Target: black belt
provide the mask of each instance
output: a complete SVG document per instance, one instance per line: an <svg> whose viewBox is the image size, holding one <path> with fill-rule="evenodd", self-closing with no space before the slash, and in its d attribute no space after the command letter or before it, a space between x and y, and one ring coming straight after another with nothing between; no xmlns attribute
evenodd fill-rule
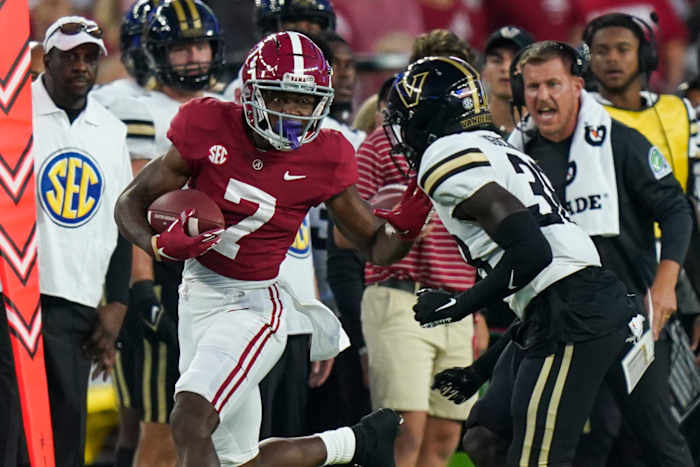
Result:
<svg viewBox="0 0 700 467"><path fill-rule="evenodd" d="M412 293L415 293L420 287L418 283L412 280L404 279L389 278L385 280L377 282L376 285L405 291Z"/></svg>

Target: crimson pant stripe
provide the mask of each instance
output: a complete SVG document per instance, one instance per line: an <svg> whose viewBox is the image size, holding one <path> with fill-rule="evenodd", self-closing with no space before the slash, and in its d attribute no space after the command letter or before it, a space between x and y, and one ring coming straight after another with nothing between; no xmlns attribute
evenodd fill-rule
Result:
<svg viewBox="0 0 700 467"><path fill-rule="evenodd" d="M271 288L268 288L273 305L273 309L270 323L266 323L263 327L264 338L253 355L243 373L238 376L234 371L233 376L238 378L231 389L218 406L212 402L218 413L222 410L224 406L244 380L257 360L266 343L269 339L277 330L279 326L283 309L281 301L279 298L279 291L275 283ZM241 362L245 360L245 355L237 365L240 369ZM261 334L259 333L256 338Z"/></svg>
<svg viewBox="0 0 700 467"><path fill-rule="evenodd" d="M248 354L260 338L269 328L269 324L266 323L247 345L242 354L237 364L219 388L212 401L212 405L216 405L217 402L220 396L242 366L244 361ZM273 317L276 311L277 305L272 298L272 289L268 288L273 305Z"/></svg>
<svg viewBox="0 0 700 467"><path fill-rule="evenodd" d="M276 324L275 322L275 318L274 314L271 323L272 333L275 333L278 329L281 321L281 317L283 309L283 305L280 297L279 290L277 284L274 284L273 286L276 302L279 307L279 312L276 317Z"/></svg>

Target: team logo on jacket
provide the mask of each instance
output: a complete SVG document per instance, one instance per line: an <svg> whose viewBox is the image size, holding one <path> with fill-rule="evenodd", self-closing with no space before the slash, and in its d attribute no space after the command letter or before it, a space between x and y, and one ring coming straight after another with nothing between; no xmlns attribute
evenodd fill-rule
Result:
<svg viewBox="0 0 700 467"><path fill-rule="evenodd" d="M221 145L214 145L209 148L209 159L213 164L217 165L221 165L225 163L227 159L227 155L228 153L225 147Z"/></svg>
<svg viewBox="0 0 700 467"><path fill-rule="evenodd" d="M672 173L672 169L667 161L665 157L657 147L652 146L649 151L648 155L649 165L652 172L656 179L660 179L669 174Z"/></svg>
<svg viewBox="0 0 700 467"><path fill-rule="evenodd" d="M310 230L308 217L305 217L300 226L294 241L288 250L288 255L299 258L304 258L310 255L311 240L310 239Z"/></svg>
<svg viewBox="0 0 700 467"><path fill-rule="evenodd" d="M590 144L594 146L600 146L604 142L606 134L606 128L603 124L597 127L589 126L585 126L585 140Z"/></svg>
<svg viewBox="0 0 700 467"><path fill-rule="evenodd" d="M39 171L37 180L38 196L43 209L56 224L66 227L73 228L78 227L88 222L92 218L99 208L104 190L104 177L98 163L89 155L79 149L69 148L56 151L46 159Z"/></svg>

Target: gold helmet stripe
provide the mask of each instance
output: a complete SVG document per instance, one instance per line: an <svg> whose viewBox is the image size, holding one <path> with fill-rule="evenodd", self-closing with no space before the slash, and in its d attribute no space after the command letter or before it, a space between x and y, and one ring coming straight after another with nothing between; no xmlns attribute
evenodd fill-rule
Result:
<svg viewBox="0 0 700 467"><path fill-rule="evenodd" d="M193 29L202 29L202 23L200 15L193 0L185 0L185 2L188 7L192 19Z"/></svg>
<svg viewBox="0 0 700 467"><path fill-rule="evenodd" d="M180 30L185 31L189 29L189 23L188 25L186 14L182 5L179 0L174 0L170 3L174 8L177 19L180 25Z"/></svg>
<svg viewBox="0 0 700 467"><path fill-rule="evenodd" d="M472 72L458 62L448 57L434 57L438 60L446 62L452 65L463 73L467 78L469 87L472 92L472 100L474 104L474 109L475 113L479 113L481 111L482 103L482 97L478 91L476 84L476 81L480 79L478 72Z"/></svg>

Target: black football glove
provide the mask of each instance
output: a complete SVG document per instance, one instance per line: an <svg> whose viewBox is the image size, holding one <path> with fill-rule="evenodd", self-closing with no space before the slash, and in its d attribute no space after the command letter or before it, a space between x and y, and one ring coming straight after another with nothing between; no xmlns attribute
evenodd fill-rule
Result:
<svg viewBox="0 0 700 467"><path fill-rule="evenodd" d="M160 340L170 340L176 338L177 332L174 322L167 315L166 311L158 299L154 291L154 282L151 280L141 280L133 284L130 290L129 310L135 312L141 317L146 335L158 336Z"/></svg>
<svg viewBox="0 0 700 467"><path fill-rule="evenodd" d="M417 302L413 307L415 315L414 318L425 328L429 328L461 320L471 313L460 306L458 299L450 293L439 289L428 288L417 291Z"/></svg>
<svg viewBox="0 0 700 467"><path fill-rule="evenodd" d="M455 367L447 369L435 375L432 389L437 390L445 397L456 404L462 404L476 393L486 380L471 366L466 367Z"/></svg>

